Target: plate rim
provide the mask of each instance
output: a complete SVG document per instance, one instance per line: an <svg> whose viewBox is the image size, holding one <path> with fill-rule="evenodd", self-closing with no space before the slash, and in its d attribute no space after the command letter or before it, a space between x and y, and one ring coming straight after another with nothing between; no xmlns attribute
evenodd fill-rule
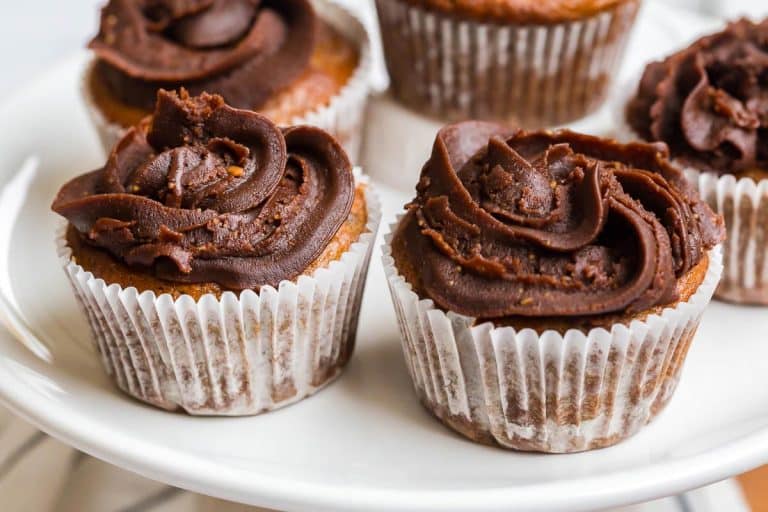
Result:
<svg viewBox="0 0 768 512"><path fill-rule="evenodd" d="M36 405L41 398L36 390L14 385L13 372L5 369L8 361L0 357L0 403L48 434L91 455L149 478L200 493L258 506L293 508L310 505L316 510L417 510L421 511L508 510L512 507L529 511L582 510L614 506L666 496L711 483L758 466L768 460L768 427L764 427L711 451L662 463L651 464L639 470L628 470L572 480L530 484L513 487L466 490L425 489L421 490L380 489L369 486L335 486L307 483L287 478L277 478L244 470L206 463L205 459L162 447L140 438L114 432L91 417L68 409L61 402L44 400L44 406ZM2 332L3 343L20 343L9 333Z"/></svg>

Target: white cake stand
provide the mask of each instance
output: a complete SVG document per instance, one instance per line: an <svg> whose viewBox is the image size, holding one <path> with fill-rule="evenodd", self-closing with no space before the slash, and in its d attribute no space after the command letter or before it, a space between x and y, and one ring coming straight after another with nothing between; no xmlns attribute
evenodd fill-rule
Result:
<svg viewBox="0 0 768 512"><path fill-rule="evenodd" d="M91 347L88 332L56 259L53 237L57 219L48 206L62 182L104 162L77 93L78 75L86 59L84 54L59 65L0 107L0 183L7 183L0 198L0 310L9 330L0 330L0 401L41 429L86 452L156 480L226 499L283 510L572 511L595 509L673 494L743 472L768 460L768 316L765 310L714 303L709 309L694 344L678 392L666 411L639 435L615 447L582 454L555 456L515 453L478 445L460 438L432 419L417 403L401 356L394 316L377 255L373 259L360 325L357 352L344 376L326 390L296 406L254 418L193 418L152 409L123 396L106 378ZM647 3L631 48L630 69L652 54L660 54L712 25L702 21L698 25L659 4ZM380 185L387 221L399 210L411 194ZM429 151L432 133L412 149L415 167L388 169L391 173L419 168ZM589 120L597 132L611 129L600 122L602 113ZM16 172L31 154L40 163Z"/></svg>

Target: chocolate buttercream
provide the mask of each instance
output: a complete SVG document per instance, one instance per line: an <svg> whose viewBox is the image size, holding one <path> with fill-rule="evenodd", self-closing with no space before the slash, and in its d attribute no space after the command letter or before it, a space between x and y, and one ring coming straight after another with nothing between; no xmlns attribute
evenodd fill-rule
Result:
<svg viewBox="0 0 768 512"><path fill-rule="evenodd" d="M635 131L645 139L662 141L668 144L673 156L684 163L702 170L723 174L758 169L768 170L768 19L758 24L745 19L732 23L722 32L702 38L687 48L659 62L654 62L647 66L635 97L627 107L627 120Z"/></svg>
<svg viewBox="0 0 768 512"><path fill-rule="evenodd" d="M318 257L349 215L354 196L354 182L350 163L342 148L332 137L318 128L299 126L281 130L261 114L229 108L219 96L205 94L191 99L183 89L180 95L160 90L153 119L129 131L113 150L104 168L81 176L63 186L51 208L68 220L86 243L106 251L129 266L147 269L159 278L175 282L194 283L214 282L231 290L255 289L266 284L277 286L280 281L297 277Z"/></svg>
<svg viewBox="0 0 768 512"><path fill-rule="evenodd" d="M238 108L257 109L277 91L293 82L308 67L315 42L316 16L309 0L110 0L102 10L99 34L89 43L99 59L95 71L105 81L111 92L128 105L151 110L158 88L173 89L183 86L193 94L208 92L222 95L227 103Z"/></svg>
<svg viewBox="0 0 768 512"><path fill-rule="evenodd" d="M526 132L491 123L467 122L446 126L437 137L431 158L423 168L415 199L409 206L392 242L406 248L410 266L419 277L418 290L446 310L480 318L498 318L512 316L547 317L594 315L618 312L639 312L677 299L677 279L699 262L706 251L724 239L723 222L691 191L680 170L670 164L664 144L619 144L613 141L566 131Z"/></svg>

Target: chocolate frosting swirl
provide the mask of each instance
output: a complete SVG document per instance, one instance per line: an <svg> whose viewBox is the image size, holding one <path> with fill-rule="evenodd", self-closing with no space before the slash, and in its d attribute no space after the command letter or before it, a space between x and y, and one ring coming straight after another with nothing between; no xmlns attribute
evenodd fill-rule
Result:
<svg viewBox="0 0 768 512"><path fill-rule="evenodd" d="M685 163L703 170L720 173L734 173L756 169L768 169L768 19L757 25L746 19L732 23L723 32L702 38L689 47L660 62L654 62L647 66L635 97L628 106L627 119L637 133L648 140L662 141L668 144L673 156Z"/></svg>
<svg viewBox="0 0 768 512"><path fill-rule="evenodd" d="M498 318L512 316L547 317L594 315L617 312L636 312L673 301L677 295L677 277L683 275L701 260L705 251L724 239L723 223L691 190L678 169L669 164L664 144L619 144L614 141L569 132L525 132L490 123L467 122L448 126L439 133L431 157L423 169L416 196L395 235L393 246L401 243L420 282L417 287L442 308L477 318Z"/></svg>
<svg viewBox="0 0 768 512"><path fill-rule="evenodd" d="M99 60L96 70L119 99L130 105L151 110L158 88L173 89L184 86L193 94L208 92L222 95L227 103L238 108L258 108L277 91L294 81L308 66L314 46L316 17L309 0L111 0L102 10L100 32L90 43Z"/></svg>
<svg viewBox="0 0 768 512"><path fill-rule="evenodd" d="M72 180L61 189L51 208L69 220L86 243L105 250L127 265L149 270L159 278L175 282L216 283L231 290L254 289L266 284L275 286L282 280L295 278L319 256L349 215L354 196L354 182L350 163L342 148L332 137L318 128L299 126L281 130L264 116L226 106L220 96L204 94L197 98L160 91L153 120L129 131L113 150L105 167Z"/></svg>

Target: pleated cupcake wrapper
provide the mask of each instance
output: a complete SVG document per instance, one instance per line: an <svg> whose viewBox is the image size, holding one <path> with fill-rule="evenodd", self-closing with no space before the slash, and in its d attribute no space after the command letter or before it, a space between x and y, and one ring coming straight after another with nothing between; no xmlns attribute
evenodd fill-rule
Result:
<svg viewBox="0 0 768 512"><path fill-rule="evenodd" d="M768 180L762 180L758 182L751 178L738 179L732 175L719 176L713 173L701 172L691 168L686 168L686 174L690 182L696 186L702 198L718 213L722 215L725 221L727 237L723 247L724 272L723 277L715 294L716 298L732 302L741 303L768 305Z"/></svg>
<svg viewBox="0 0 768 512"><path fill-rule="evenodd" d="M387 63L395 96L410 107L440 119L455 120L471 118L490 119L513 119L530 128L556 125L582 117L597 108L603 101L626 43L638 9L638 1L622 2L620 6L582 20L543 25L528 24L524 25L483 23L467 20L415 6L406 0L376 0Z"/></svg>
<svg viewBox="0 0 768 512"><path fill-rule="evenodd" d="M357 43L360 50L359 62L349 81L333 99L330 103L304 115L296 117L291 121L290 125L310 125L317 126L332 134L343 146L352 161L357 162L361 145L366 102L370 92L373 67L370 38L362 22L358 17L335 0L314 0L313 3L320 18L329 23L344 35ZM127 129L109 120L101 111L95 101L89 83L89 79L95 61L91 60L85 67L80 86L81 94L104 151L108 154Z"/></svg>
<svg viewBox="0 0 768 512"><path fill-rule="evenodd" d="M598 327L586 333L570 329L564 336L552 330L538 333L531 329L517 331L511 327L494 328L491 323L475 324L475 319L438 309L431 300L420 298L398 272L391 254L391 234L386 237L383 261L398 320L405 359L417 394L426 408L446 425L474 440L518 450L558 453L573 452L608 446L632 435L653 419L669 401L678 383L685 358L705 307L709 303L722 271L720 247L709 252L709 268L701 285L689 300L628 325L618 324L609 331Z"/></svg>
<svg viewBox="0 0 768 512"><path fill-rule="evenodd" d="M738 303L768 305L768 179L757 181L749 177L737 178L732 175L720 175L699 170L676 160L677 165L684 169L688 181L695 186L701 196L715 212L723 216L726 228L726 240L723 246L723 276L715 295L717 299ZM617 139L626 141L642 139L628 123L625 116L626 106L636 92L640 77L623 87L617 96L614 111L615 135Z"/></svg>
<svg viewBox="0 0 768 512"><path fill-rule="evenodd" d="M361 300L373 245L381 215L379 199L369 189L366 193L368 209L367 231L337 260L307 276L301 276L295 281L282 281L277 289L267 285L258 292L246 290L238 296L231 292L223 293L220 298L208 293L197 301L186 295L174 301L168 294L158 296L150 291L141 292L99 279L72 260L72 252L65 240L65 226L58 234L57 242L60 259L79 303L87 318L101 360L108 374L124 392L140 400L168 410L182 409L193 415L252 415L285 406L309 396L339 376L353 351Z"/></svg>

